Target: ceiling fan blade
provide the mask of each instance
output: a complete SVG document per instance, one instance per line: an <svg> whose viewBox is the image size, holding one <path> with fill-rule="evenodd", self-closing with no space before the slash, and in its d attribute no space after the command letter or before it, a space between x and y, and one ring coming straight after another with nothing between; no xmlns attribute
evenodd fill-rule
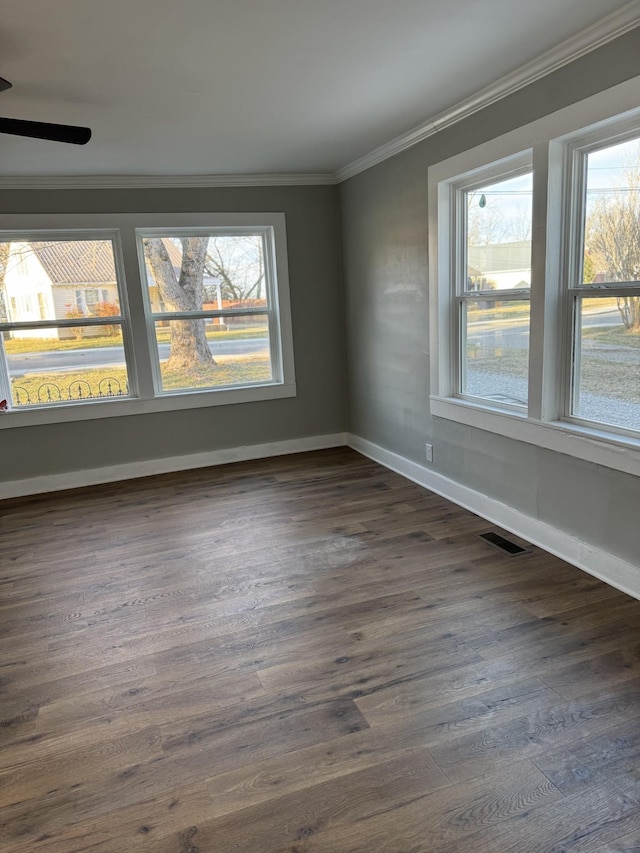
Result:
<svg viewBox="0 0 640 853"><path fill-rule="evenodd" d="M37 122L0 117L0 133L9 134L60 142L82 145L86 144L91 138L91 129L84 127L63 125L50 123Z"/></svg>
<svg viewBox="0 0 640 853"><path fill-rule="evenodd" d="M3 78L0 77L0 92L6 90L10 88L12 88L12 84L8 81Z"/></svg>

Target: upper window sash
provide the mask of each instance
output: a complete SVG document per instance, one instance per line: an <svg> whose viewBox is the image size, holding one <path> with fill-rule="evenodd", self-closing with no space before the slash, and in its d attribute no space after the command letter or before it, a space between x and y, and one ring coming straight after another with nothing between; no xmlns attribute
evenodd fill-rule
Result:
<svg viewBox="0 0 640 853"><path fill-rule="evenodd" d="M218 226L195 228L136 228L136 234L142 282L148 283L148 273L144 255L144 238L217 237L260 237L262 259L264 263L264 276L267 306L248 306L241 308L220 308L202 310L202 314L208 316L234 316L242 313L251 314L265 314L276 309L278 302L277 273L274 250L275 244L275 235L273 226L258 226L243 228ZM165 314L176 315L176 311L160 311L154 310L148 297L148 287L145 291L145 303L148 313L155 317ZM180 311L180 316L185 312Z"/></svg>
<svg viewBox="0 0 640 853"><path fill-rule="evenodd" d="M491 187L487 192L499 195L498 185L525 175L532 170L531 152L525 152L509 159L482 169L475 170L473 176L466 175L462 180L452 182L452 196L454 215L452 232L456 245L455 256L455 293L460 294L471 292L468 287L467 277L468 259L467 255L469 242L468 223L470 207L469 202L469 193L477 193L477 204L487 206L486 194L481 190ZM491 293L490 289L485 292Z"/></svg>
<svg viewBox="0 0 640 853"><path fill-rule="evenodd" d="M566 285L569 289L585 287L587 283L583 281L583 262L585 247L585 224L587 213L587 175L589 155L602 151L622 143L640 138L640 115L634 110L633 114L571 135L564 143L564 178L563 183L566 202L564 232L565 236L566 276ZM635 279L628 281L615 280L598 282L594 287L602 288L610 286L619 288L640 285L640 280Z"/></svg>
<svg viewBox="0 0 640 853"><path fill-rule="evenodd" d="M27 230L23 229L0 230L0 244L5 243L70 243L80 241L92 241L107 242L111 243L115 272L115 281L120 309L120 315L114 315L114 320L125 320L127 316L127 306L124 267L119 229L59 229L48 228ZM63 325L63 318L53 317L40 323L47 327ZM101 318L90 317L78 318L87 323L96 320L102 323ZM0 317L0 327L11 325L11 321L4 321ZM70 283L69 287L70 291L74 291L74 302L77 285ZM102 292L102 288L98 286L92 289ZM27 321L35 325L37 321Z"/></svg>

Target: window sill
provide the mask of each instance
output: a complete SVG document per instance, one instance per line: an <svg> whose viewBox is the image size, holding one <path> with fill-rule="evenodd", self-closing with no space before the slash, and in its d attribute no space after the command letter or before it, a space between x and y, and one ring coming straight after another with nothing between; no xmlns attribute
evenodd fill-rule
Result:
<svg viewBox="0 0 640 853"><path fill-rule="evenodd" d="M173 411L287 398L296 396L296 383L276 383L242 388L227 388L180 394L171 394L151 399L131 398L29 409L15 409L0 415L0 429L60 423Z"/></svg>
<svg viewBox="0 0 640 853"><path fill-rule="evenodd" d="M624 436L593 428L588 428L561 421L547 422L535 421L522 414L490 408L455 399L432 396L429 401L432 416L460 423L581 459L630 474L640 476L640 442Z"/></svg>

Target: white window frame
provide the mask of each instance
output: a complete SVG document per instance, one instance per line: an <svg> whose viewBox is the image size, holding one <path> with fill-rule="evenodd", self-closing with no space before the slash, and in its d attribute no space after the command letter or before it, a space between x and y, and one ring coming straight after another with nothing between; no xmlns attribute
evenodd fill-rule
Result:
<svg viewBox="0 0 640 853"><path fill-rule="evenodd" d="M464 372L466 364L462 314L465 303L481 299L493 302L502 300L531 302L530 288L501 291L469 291L466 286L467 272L467 260L466 193L497 182L531 172L533 168L531 152L526 151L466 174L462 179L447 183L448 191L443 198L443 204L450 222L449 229L449 241L450 255L449 260L451 296L450 306L452 313L447 322L450 327L452 368L451 381L452 397L481 405L492 404L485 398L470 395L464 392ZM527 407L506 403L496 403L495 408L522 413L527 411Z"/></svg>
<svg viewBox="0 0 640 853"><path fill-rule="evenodd" d="M155 396L160 396L192 393L190 389L163 390L156 336L155 322L160 320L185 319L204 319L265 315L268 325L272 379L254 382L245 387L253 387L282 383L284 374L283 357L279 343L281 336L281 326L277 282L278 281L274 229L272 225L243 228L225 225L214 228L172 228L136 229L141 280L143 284L144 303L147 320L147 332L149 340L153 341L152 352L152 367ZM233 235L260 235L262 240L267 308L250 307L238 309L206 309L190 312L163 311L153 312L147 284L148 274L145 267L143 242L146 237L212 236L224 234ZM243 387L237 384L235 388Z"/></svg>
<svg viewBox="0 0 640 853"><path fill-rule="evenodd" d="M117 325L121 328L125 359L123 363L127 370L127 393L117 397L117 403L137 397L136 378L129 368L132 351L132 337L127 305L121 249L118 230L111 228L85 230L69 229L34 228L27 230L13 229L9 232L0 231L0 242L30 242L96 240L111 243L116 277L116 286L120 307L120 314L114 317L102 318L89 315L76 318L41 319L41 306L38 298L38 320L16 321L12 319L0 323L0 330L58 329L80 327L89 329L109 325ZM0 418L0 427L15 425L15 416L25 416L46 411L60 411L77 408L83 412L86 407L113 401L109 398L94 398L84 400L78 399L21 406L4 413ZM0 396L6 395L9 402L11 381L4 346L0 346ZM21 298L26 312L30 313L30 297ZM74 289L74 302L78 293L85 289Z"/></svg>
<svg viewBox="0 0 640 853"><path fill-rule="evenodd" d="M567 201L564 233L565 281L564 293L566 302L564 316L566 325L564 339L567 347L564 356L565 373L564 380L564 419L592 429L596 424L575 414L579 393L578 382L580 353L579 344L581 336L579 325L580 314L578 307L581 300L592 298L607 298L611 296L628 296L640 298L640 282L612 282L589 285L582 284L582 271L584 255L584 230L586 207L586 173L587 157L590 153L610 147L633 138L640 139L640 115L615 121L610 128L590 130L575 135L567 145L564 155L565 178L564 183ZM619 426L603 426L613 433L638 438L638 430L632 431Z"/></svg>
<svg viewBox="0 0 640 853"><path fill-rule="evenodd" d="M640 126L637 92L640 78L636 78L453 157L429 168L429 277L431 386L430 409L432 416L451 420L634 474L640 474L640 435L569 417L565 404L569 375L573 315L571 290L567 286L571 240L575 230L575 205L569 204L566 190L574 149L584 150L589 146L606 147L610 140ZM455 223L453 217L455 188L497 169L497 174L522 157L530 157L533 164L533 228L528 412L509 411L478 398L464 399L457 395L456 374L457 346L452 288Z"/></svg>
<svg viewBox="0 0 640 853"><path fill-rule="evenodd" d="M48 233L49 238L86 239L90 236L116 235L117 254L116 263L123 264L119 279L124 342L130 384L129 397L15 409L0 415L0 429L51 423L65 422L224 405L294 397L296 390L287 255L285 214L281 213L215 213L182 214L148 213L124 214L0 214L0 241L7 241L23 235ZM274 284L272 362L277 368L271 381L253 385L227 386L158 394L154 370L155 334L150 338L149 317L145 308L148 286L141 272L137 232L150 232L155 229L167 232L194 230L215 231L219 229L261 231L269 232L271 274ZM110 324L113 318L87 318L85 322ZM0 370L6 371L6 365L0 352ZM39 325L53 325L42 320Z"/></svg>

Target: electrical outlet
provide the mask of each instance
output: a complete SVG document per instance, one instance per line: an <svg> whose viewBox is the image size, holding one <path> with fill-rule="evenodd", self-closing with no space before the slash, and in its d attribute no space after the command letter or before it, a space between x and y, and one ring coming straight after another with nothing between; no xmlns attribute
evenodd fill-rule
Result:
<svg viewBox="0 0 640 853"><path fill-rule="evenodd" d="M433 445L428 443L426 445L425 443L426 454L426 458L427 462L432 463L433 461Z"/></svg>

